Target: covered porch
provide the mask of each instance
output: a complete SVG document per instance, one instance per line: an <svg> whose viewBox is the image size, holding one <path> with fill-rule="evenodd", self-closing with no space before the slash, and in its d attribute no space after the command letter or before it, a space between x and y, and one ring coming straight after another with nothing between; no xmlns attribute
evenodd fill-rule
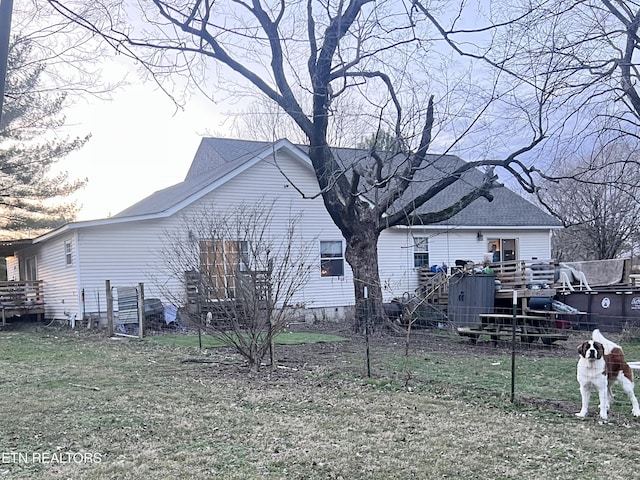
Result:
<svg viewBox="0 0 640 480"><path fill-rule="evenodd" d="M4 280L7 276L3 276L3 280L0 281L0 301L1 325L5 327L7 319L32 315L39 320L43 319L45 312L45 305L43 294L42 281L38 280ZM14 256L16 251L29 247L32 243L32 239L20 239L16 240L8 240L0 241L0 256L3 258Z"/></svg>

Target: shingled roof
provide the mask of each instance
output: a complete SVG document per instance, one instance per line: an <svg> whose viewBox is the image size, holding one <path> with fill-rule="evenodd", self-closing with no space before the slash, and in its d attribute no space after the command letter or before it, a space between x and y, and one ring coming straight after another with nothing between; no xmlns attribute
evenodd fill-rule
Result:
<svg viewBox="0 0 640 480"><path fill-rule="evenodd" d="M154 193L117 214L113 218L150 215L161 213L173 208L220 182L224 182L225 177L232 175L244 165L269 152L276 145L272 142L249 141L220 138L203 138L184 181Z"/></svg>
<svg viewBox="0 0 640 480"><path fill-rule="evenodd" d="M203 138L184 181L155 193L117 214L112 218L153 215L169 211L191 201L222 184L229 178L260 159L272 153L274 149L287 148L304 156L308 150L306 146L294 145L287 141L267 142L208 137ZM557 227L561 224L553 217L506 187L502 186L493 190L494 200L490 202L483 198L478 199L454 217L440 224L476 227L494 226L499 227ZM459 167L464 161L454 155L430 155L430 166L419 171L410 187L396 204L405 204L439 178ZM482 182L484 173L475 168L464 174L461 180L439 193L427 203L419 208L418 212L437 211L458 200L472 188ZM357 149L335 148L334 153L339 161L348 168L355 160L367 157L367 150Z"/></svg>

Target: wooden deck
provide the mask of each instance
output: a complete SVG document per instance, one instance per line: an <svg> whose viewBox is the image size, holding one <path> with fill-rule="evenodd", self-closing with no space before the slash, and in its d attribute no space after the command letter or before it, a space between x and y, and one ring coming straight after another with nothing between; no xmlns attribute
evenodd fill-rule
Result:
<svg viewBox="0 0 640 480"><path fill-rule="evenodd" d="M42 293L42 281L0 281L0 307L2 311L2 326L6 325L6 318L19 317L27 315L36 315L40 320L44 315L44 301Z"/></svg>
<svg viewBox="0 0 640 480"><path fill-rule="evenodd" d="M555 263L551 260L520 260L506 262L492 263L487 266L493 271L497 278L501 283L501 290L541 290L550 289L554 283L555 271ZM538 296L545 294L538 292Z"/></svg>
<svg viewBox="0 0 640 480"><path fill-rule="evenodd" d="M520 307L522 311L528 310L528 299L534 297L554 297L558 291L554 288L555 264L552 260L533 260L525 261L519 260L506 262L492 263L486 266L492 270L500 284L495 294L495 298L500 299L508 299L512 298L515 292L520 303Z"/></svg>

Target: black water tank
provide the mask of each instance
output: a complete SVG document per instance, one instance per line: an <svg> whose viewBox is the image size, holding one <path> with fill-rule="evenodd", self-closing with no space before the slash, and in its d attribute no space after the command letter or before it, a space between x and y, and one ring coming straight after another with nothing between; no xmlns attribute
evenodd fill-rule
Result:
<svg viewBox="0 0 640 480"><path fill-rule="evenodd" d="M534 310L540 310L551 311L552 307L553 297L531 297L528 302L529 309Z"/></svg>
<svg viewBox="0 0 640 480"><path fill-rule="evenodd" d="M486 274L476 274L472 275L464 274L456 274L451 277L449 281L448 304L448 316L453 321L456 326L463 326L476 324L480 322L478 315L482 313L493 313L495 296L495 276Z"/></svg>

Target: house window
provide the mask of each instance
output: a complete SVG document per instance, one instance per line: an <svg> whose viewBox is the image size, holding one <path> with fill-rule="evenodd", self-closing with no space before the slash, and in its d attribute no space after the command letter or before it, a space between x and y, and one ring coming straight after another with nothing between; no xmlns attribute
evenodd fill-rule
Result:
<svg viewBox="0 0 640 480"><path fill-rule="evenodd" d="M517 260L517 239L506 239L490 239L488 242L488 252L492 253L492 262L501 262Z"/></svg>
<svg viewBox="0 0 640 480"><path fill-rule="evenodd" d="M200 272L206 286L208 299L214 299L235 298L235 290L237 274L248 271L250 266L249 243L244 241L200 240Z"/></svg>
<svg viewBox="0 0 640 480"><path fill-rule="evenodd" d="M19 260L19 279L25 281L33 281L37 280L36 257L30 256Z"/></svg>
<svg viewBox="0 0 640 480"><path fill-rule="evenodd" d="M239 269L241 272L245 272L249 271L250 260L249 249L249 241L238 241L237 246L239 258L238 257L239 265Z"/></svg>
<svg viewBox="0 0 640 480"><path fill-rule="evenodd" d="M414 244L413 248L414 252L414 267L417 268L425 266L429 266L428 239L428 237L414 237Z"/></svg>
<svg viewBox="0 0 640 480"><path fill-rule="evenodd" d="M344 276L344 258L343 254L342 241L320 241L320 253L321 277Z"/></svg>
<svg viewBox="0 0 640 480"><path fill-rule="evenodd" d="M70 266L68 265L72 265L72 246L71 241L66 241L65 240L64 245L65 265Z"/></svg>

